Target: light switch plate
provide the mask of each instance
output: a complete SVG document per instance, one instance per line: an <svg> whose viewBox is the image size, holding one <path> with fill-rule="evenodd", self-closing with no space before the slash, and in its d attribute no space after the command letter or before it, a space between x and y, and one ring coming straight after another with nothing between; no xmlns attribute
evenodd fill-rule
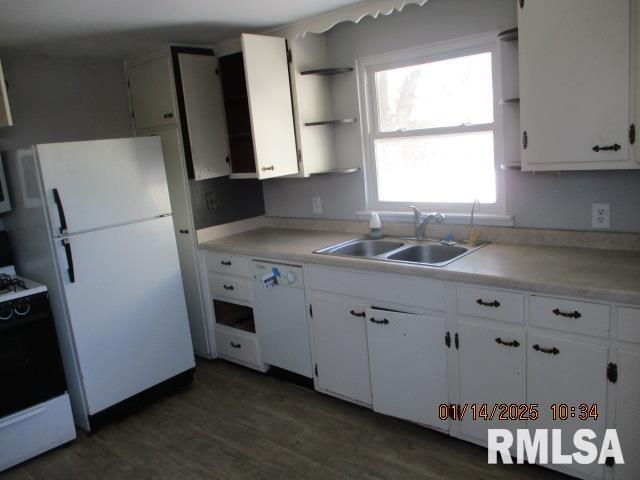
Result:
<svg viewBox="0 0 640 480"><path fill-rule="evenodd" d="M312 209L314 214L321 214L322 212L322 208L321 197L317 196L313 196L315 197L312 197Z"/></svg>
<svg viewBox="0 0 640 480"><path fill-rule="evenodd" d="M610 204L592 204L592 228L605 229L610 228Z"/></svg>

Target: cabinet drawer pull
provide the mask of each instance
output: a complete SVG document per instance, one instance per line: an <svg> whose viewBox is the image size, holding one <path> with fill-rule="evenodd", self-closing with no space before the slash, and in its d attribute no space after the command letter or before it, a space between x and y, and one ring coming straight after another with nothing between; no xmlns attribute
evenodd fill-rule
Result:
<svg viewBox="0 0 640 480"><path fill-rule="evenodd" d="M492 307L497 308L501 305L499 301L495 300L491 302L487 302L481 299L477 299L476 303L479 305L488 307Z"/></svg>
<svg viewBox="0 0 640 480"><path fill-rule="evenodd" d="M234 290L234 289L233 285L229 285L223 284L223 288L226 290Z"/></svg>
<svg viewBox="0 0 640 480"><path fill-rule="evenodd" d="M581 317L581 313L576 310L577 311L569 312L564 312L557 308L551 311L557 316L560 316L569 318L573 318L577 319Z"/></svg>
<svg viewBox="0 0 640 480"><path fill-rule="evenodd" d="M275 169L276 168L272 165L267 167L262 167L261 170L264 171L270 171L268 170L274 171Z"/></svg>
<svg viewBox="0 0 640 480"><path fill-rule="evenodd" d="M621 145L620 145L616 143L615 144L606 146L602 146L596 145L592 148L594 152L607 151L613 151L617 152L621 149Z"/></svg>
<svg viewBox="0 0 640 480"><path fill-rule="evenodd" d="M359 317L363 318L366 317L366 312L361 312L359 313L353 310L351 310L350 313L352 316Z"/></svg>
<svg viewBox="0 0 640 480"><path fill-rule="evenodd" d="M189 230L185 229L181 229L178 231L182 234L188 234L189 232Z"/></svg>
<svg viewBox="0 0 640 480"><path fill-rule="evenodd" d="M224 266L231 266L232 262L230 261L226 261L223 260L219 262Z"/></svg>
<svg viewBox="0 0 640 480"><path fill-rule="evenodd" d="M509 347L519 348L520 344L517 340L509 341L504 341L499 337L495 339L496 343Z"/></svg>
<svg viewBox="0 0 640 480"><path fill-rule="evenodd" d="M374 317L370 318L370 322L376 324L380 324L385 325L389 324L389 323L388 319L376 320Z"/></svg>
<svg viewBox="0 0 640 480"><path fill-rule="evenodd" d="M167 113L162 116L166 119L169 118L173 118L173 113Z"/></svg>
<svg viewBox="0 0 640 480"><path fill-rule="evenodd" d="M239 343L230 342L230 345L234 348L238 349L242 348L242 345Z"/></svg>
<svg viewBox="0 0 640 480"><path fill-rule="evenodd" d="M537 344L534 344L532 348L536 351L540 352L554 355L558 355L560 353L559 351L556 347L550 348L545 348L541 347Z"/></svg>

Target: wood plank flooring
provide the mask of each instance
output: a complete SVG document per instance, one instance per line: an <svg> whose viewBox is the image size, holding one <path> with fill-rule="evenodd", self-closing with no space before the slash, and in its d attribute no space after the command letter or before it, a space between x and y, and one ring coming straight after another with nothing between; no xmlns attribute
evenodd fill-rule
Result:
<svg viewBox="0 0 640 480"><path fill-rule="evenodd" d="M409 423L374 413L366 409L340 401L222 361L201 361L198 365L193 388L161 400L141 411L104 427L90 437L79 431L79 438L70 446L52 451L0 474L5 480L110 479L381 479L552 479L569 478L535 466L491 466L486 463L486 450Z"/></svg>

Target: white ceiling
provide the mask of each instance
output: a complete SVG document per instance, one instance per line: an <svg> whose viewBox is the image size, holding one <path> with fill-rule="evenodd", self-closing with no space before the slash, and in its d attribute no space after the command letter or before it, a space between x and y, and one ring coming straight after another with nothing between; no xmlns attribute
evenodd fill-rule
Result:
<svg viewBox="0 0 640 480"><path fill-rule="evenodd" d="M110 56L145 49L170 42L197 44L214 44L228 39L244 31L253 31L285 24L351 4L359 3L363 0L0 0L0 52L21 52L69 56Z"/></svg>

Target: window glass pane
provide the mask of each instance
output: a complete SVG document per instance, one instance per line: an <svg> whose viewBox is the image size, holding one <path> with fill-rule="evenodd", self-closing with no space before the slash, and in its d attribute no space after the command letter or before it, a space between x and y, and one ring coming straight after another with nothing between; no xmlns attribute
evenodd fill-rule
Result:
<svg viewBox="0 0 640 480"><path fill-rule="evenodd" d="M388 70L374 73L377 96L377 109L379 130L383 132L453 126L465 124L493 123L493 98L491 52L478 54Z"/></svg>
<svg viewBox="0 0 640 480"><path fill-rule="evenodd" d="M496 185L494 161L493 131L481 132L375 140L378 188L378 199L382 202L449 203L472 203L476 198L482 203L496 203Z"/></svg>

